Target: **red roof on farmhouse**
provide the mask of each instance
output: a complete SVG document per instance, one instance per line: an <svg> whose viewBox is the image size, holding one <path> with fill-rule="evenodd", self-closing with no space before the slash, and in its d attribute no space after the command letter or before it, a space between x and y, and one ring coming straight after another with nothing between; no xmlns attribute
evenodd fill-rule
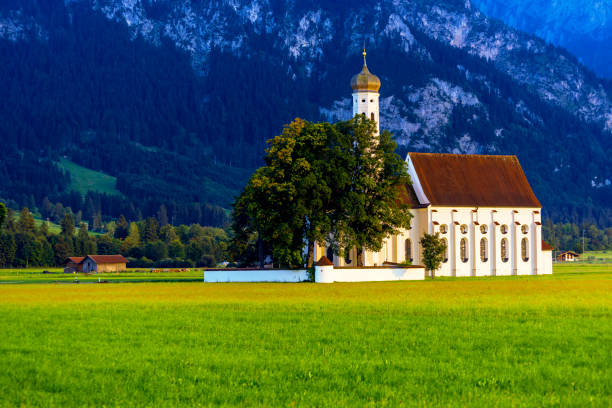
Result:
<svg viewBox="0 0 612 408"><path fill-rule="evenodd" d="M77 264L78 264L86 258L83 257L68 257L66 261L67 264L67 262L71 262Z"/></svg>
<svg viewBox="0 0 612 408"><path fill-rule="evenodd" d="M129 262L126 258L121 255L89 255L85 258L84 258L82 262L87 258L89 258L93 260L96 264L102 264L127 263Z"/></svg>
<svg viewBox="0 0 612 408"><path fill-rule="evenodd" d="M431 153L408 153L413 164L426 197L432 205L465 206L498 207L541 207L526 178L522 168L516 156L470 155Z"/></svg>

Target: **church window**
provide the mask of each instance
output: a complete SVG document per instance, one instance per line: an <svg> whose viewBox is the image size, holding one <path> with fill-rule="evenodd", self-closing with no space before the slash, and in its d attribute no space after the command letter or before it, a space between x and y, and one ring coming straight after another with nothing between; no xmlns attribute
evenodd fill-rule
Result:
<svg viewBox="0 0 612 408"><path fill-rule="evenodd" d="M373 103L373 99L371 99L370 102Z"/></svg>
<svg viewBox="0 0 612 408"><path fill-rule="evenodd" d="M329 260L333 262L334 256L333 248L331 246L327 248L326 256Z"/></svg>
<svg viewBox="0 0 612 408"><path fill-rule="evenodd" d="M523 238L521 241L521 255L524 262L525 260L525 262L529 260L529 253L528 244L528 240L527 238Z"/></svg>
<svg viewBox="0 0 612 408"><path fill-rule="evenodd" d="M444 263L448 262L448 242L446 238L443 238L442 241L443 242L445 247L443 257L443 261Z"/></svg>
<svg viewBox="0 0 612 408"><path fill-rule="evenodd" d="M460 226L460 230L462 234L466 234L468 230L468 229L467 225L463 224Z"/></svg>
<svg viewBox="0 0 612 408"><path fill-rule="evenodd" d="M508 253L508 242L507 238L503 238L501 241L501 258L502 262L506 262L509 260Z"/></svg>
<svg viewBox="0 0 612 408"><path fill-rule="evenodd" d="M412 243L410 239L406 239L405 242L405 259L407 262L411 262L413 261L412 250Z"/></svg>
<svg viewBox="0 0 612 408"><path fill-rule="evenodd" d="M460 242L460 253L461 261L465 263L466 262L468 261L468 243L466 238L462 238Z"/></svg>
<svg viewBox="0 0 612 408"><path fill-rule="evenodd" d="M366 101L366 99L362 99L362 103L365 103Z"/></svg>
<svg viewBox="0 0 612 408"><path fill-rule="evenodd" d="M508 226L504 224L500 228L502 234L506 234L508 231Z"/></svg>
<svg viewBox="0 0 612 408"><path fill-rule="evenodd" d="M488 243L486 238L482 238L480 241L480 258L482 262L487 262L488 260L488 247L487 243Z"/></svg>
<svg viewBox="0 0 612 408"><path fill-rule="evenodd" d="M440 231L442 234L446 234L448 231L448 226L446 224L442 224L440 227Z"/></svg>
<svg viewBox="0 0 612 408"><path fill-rule="evenodd" d="M372 111L371 116L371 120L374 121L375 119L374 113Z"/></svg>
<svg viewBox="0 0 612 408"><path fill-rule="evenodd" d="M521 226L521 230L523 234L527 234L529 230L529 229L528 225L525 224Z"/></svg>
<svg viewBox="0 0 612 408"><path fill-rule="evenodd" d="M488 232L488 228L486 224L485 226L484 224L480 226L480 230L482 234L486 234Z"/></svg>

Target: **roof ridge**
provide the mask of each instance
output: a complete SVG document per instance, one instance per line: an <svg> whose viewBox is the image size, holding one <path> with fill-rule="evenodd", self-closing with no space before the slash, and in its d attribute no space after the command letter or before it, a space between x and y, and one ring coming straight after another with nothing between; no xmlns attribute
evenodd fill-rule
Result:
<svg viewBox="0 0 612 408"><path fill-rule="evenodd" d="M470 157L477 157L482 158L480 157L499 158L514 158L518 159L516 155L511 154L505 155L483 154L474 154L452 153L428 152L408 152L409 155L414 154L419 155L442 156Z"/></svg>

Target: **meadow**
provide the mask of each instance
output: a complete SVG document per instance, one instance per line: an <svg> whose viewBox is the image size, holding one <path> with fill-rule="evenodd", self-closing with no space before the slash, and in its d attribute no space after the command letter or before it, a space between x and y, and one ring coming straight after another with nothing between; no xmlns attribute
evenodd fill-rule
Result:
<svg viewBox="0 0 612 408"><path fill-rule="evenodd" d="M0 406L17 406L479 406L610 406L612 402L612 265L563 265L553 276L444 279L410 282L338 284L207 284L196 282L114 284L8 284L0 285L0 390Z"/></svg>

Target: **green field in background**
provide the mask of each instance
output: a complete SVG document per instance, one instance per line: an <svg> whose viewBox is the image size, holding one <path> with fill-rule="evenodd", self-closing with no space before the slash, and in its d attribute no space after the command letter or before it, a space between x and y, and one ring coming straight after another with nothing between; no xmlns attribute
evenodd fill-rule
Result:
<svg viewBox="0 0 612 408"><path fill-rule="evenodd" d="M129 268L125 271L114 273L86 274L82 273L75 274L71 273L63 273L63 268L44 268L15 269L0 269L0 283L75 283L75 278L81 283L88 283L101 281L111 283L115 282L180 281L203 281L203 270L195 268L181 271L175 268L157 268L151 269L133 268Z"/></svg>
<svg viewBox="0 0 612 408"><path fill-rule="evenodd" d="M83 195L84 195L89 191L94 191L114 195L121 195L123 194L116 189L116 178L107 174L89 169L81 166L67 159L63 158L59 161L59 167L70 173L71 179L71 189L77 191Z"/></svg>
<svg viewBox="0 0 612 408"><path fill-rule="evenodd" d="M552 276L456 279L346 284L207 284L196 282L91 285L61 284L0 285L0 326L3 332L0 347L0 406L435 406L610 406L612 402L612 270L610 265L579 265L572 269L564 265Z"/></svg>

